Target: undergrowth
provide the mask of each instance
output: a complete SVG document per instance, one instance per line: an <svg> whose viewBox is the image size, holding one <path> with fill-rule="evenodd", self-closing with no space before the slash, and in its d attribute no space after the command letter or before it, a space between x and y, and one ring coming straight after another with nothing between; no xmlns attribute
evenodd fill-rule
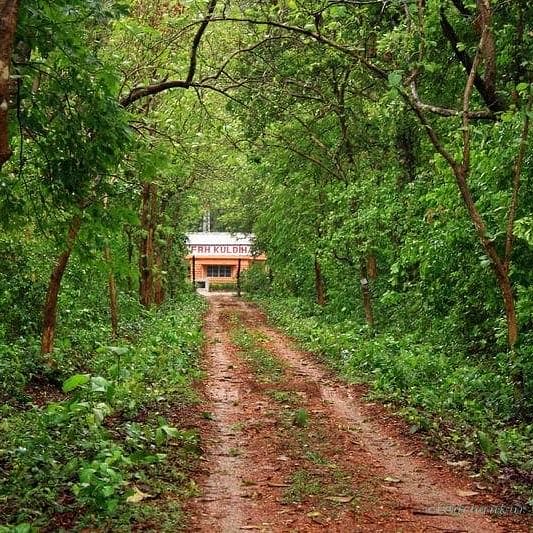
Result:
<svg viewBox="0 0 533 533"><path fill-rule="evenodd" d="M255 300L267 310L270 317L305 348L320 355L350 382L370 383L372 397L394 404L411 425L411 432L424 432L433 443L442 449L465 456L488 473L506 469L515 489L531 497L531 491L523 484L533 473L533 425L526 422L517 423L517 405L512 384L506 366L506 356L489 362L471 357L460 351L450 352L429 336L425 341L414 335L389 331L370 335L367 328L351 320L332 320L314 312L294 298L279 299L262 297Z"/></svg>
<svg viewBox="0 0 533 533"><path fill-rule="evenodd" d="M167 525L162 530L174 531L180 527L179 497L197 491L187 474L194 457L198 455L198 437L193 431L181 429L174 413L197 400L191 384L200 374L196 359L202 342L200 327L204 303L194 295L188 294L157 311L146 313L138 323L125 326L127 337L110 344L106 335L79 329L77 343L66 343L55 353L59 366L52 378L62 383L61 390L55 390L50 401L36 403L23 386L42 371L36 363L18 366L16 377L10 385L4 368L0 368L4 395L15 393L17 401L3 405L0 423L0 525L0 531L76 530L96 525L112 530L130 531L133 523ZM79 342L79 336L91 337L91 342Z"/></svg>

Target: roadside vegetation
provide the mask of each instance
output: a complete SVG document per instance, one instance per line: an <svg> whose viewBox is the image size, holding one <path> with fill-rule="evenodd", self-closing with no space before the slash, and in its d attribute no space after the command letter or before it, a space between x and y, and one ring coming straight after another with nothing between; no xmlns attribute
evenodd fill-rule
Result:
<svg viewBox="0 0 533 533"><path fill-rule="evenodd" d="M278 324L303 347L319 355L349 382L370 384L369 397L387 403L410 423L410 433L421 433L439 450L452 459L469 461L464 465L488 474L498 474L526 499L531 497L529 481L533 471L533 426L520 418L518 402L514 394L513 384L506 374L505 354L485 361L468 355L445 331L433 331L407 332L395 325L373 333L354 317L350 319L301 299L270 295L256 296L252 299L265 309L273 322Z"/></svg>
<svg viewBox="0 0 533 533"><path fill-rule="evenodd" d="M180 499L197 491L189 475L199 451L196 431L182 428L184 410L197 400L192 384L200 375L197 363L202 337L199 327L204 303L191 293L155 312L145 312L127 324L128 336L112 341L104 328L99 330L97 317L88 329L80 326L76 333L84 342L85 351L79 342L65 350L53 372L39 368L36 357L31 373L17 366L16 360L9 363L28 381L18 381L16 390L7 382L0 391L4 397L11 397L2 406L0 441L0 523L37 530L75 529L95 526L127 531L133 524L144 525L157 523L162 530L175 531L182 522ZM75 309L73 315L84 311ZM32 356L26 352L26 361Z"/></svg>

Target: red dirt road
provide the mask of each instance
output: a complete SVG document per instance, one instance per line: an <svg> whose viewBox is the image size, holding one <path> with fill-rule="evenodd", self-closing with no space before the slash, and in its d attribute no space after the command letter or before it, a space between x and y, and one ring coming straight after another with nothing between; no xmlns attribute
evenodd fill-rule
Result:
<svg viewBox="0 0 533 533"><path fill-rule="evenodd" d="M309 354L297 349L289 339L267 323L265 316L254 306L231 296L212 295L205 323L206 341L205 357L206 383L205 423L201 429L205 452L202 472L197 480L202 494L189 505L189 531L214 532L262 531L269 532L309 532L313 531L344 532L530 532L530 517L510 512L502 516L494 517L502 502L478 486L475 479L456 473L444 462L429 458L419 439L409 435L402 423L394 420L383 408L362 400L360 389L342 383ZM260 358L266 353L278 370L268 380L255 366L248 353ZM250 336L253 347L233 344L235 330Z"/></svg>

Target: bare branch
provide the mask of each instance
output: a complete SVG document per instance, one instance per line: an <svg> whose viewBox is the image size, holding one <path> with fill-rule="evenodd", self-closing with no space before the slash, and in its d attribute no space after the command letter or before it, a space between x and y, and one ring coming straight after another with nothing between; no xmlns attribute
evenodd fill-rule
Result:
<svg viewBox="0 0 533 533"><path fill-rule="evenodd" d="M412 81L410 84L411 93L413 101L421 111L428 112L446 117L460 117L464 114L460 111L455 109L445 108L424 103L421 101L417 92L416 82ZM481 110L477 111L467 111L468 118L475 120L496 120L497 118L493 112L489 110Z"/></svg>
<svg viewBox="0 0 533 533"><path fill-rule="evenodd" d="M153 95L174 88L189 88L195 86L193 82L194 76L196 72L197 62L197 56L200 43L209 23L212 19L217 0L210 0L208 6L206 16L202 20L193 40L191 47L189 67L187 76L185 80L176 80L166 81L132 89L129 94L120 100L120 104L124 107L127 107L136 101L147 96Z"/></svg>
<svg viewBox="0 0 533 533"><path fill-rule="evenodd" d="M376 76L381 79L387 79L388 73L374 64L364 57L364 52L343 45L325 37L321 34L307 29L278 22L266 20L260 20L248 18L228 17L213 17L210 22L236 22L262 26L268 26L286 30L295 33L307 36L320 43L325 44L338 51L355 59L365 66Z"/></svg>
<svg viewBox="0 0 533 533"><path fill-rule="evenodd" d="M476 53L465 87L463 97L462 120L463 148L463 162L462 160L463 173L467 175L470 168L470 126L469 115L468 117L471 96L474 86L476 73L481 61L485 40L487 36L487 26L484 26Z"/></svg>
<svg viewBox="0 0 533 533"><path fill-rule="evenodd" d="M237 56L244 53L253 51L266 43L278 40L283 40L288 38L280 35L275 37L270 37L263 40L248 47L236 50L226 59L218 69L216 73L202 78L201 83L208 81L217 80L224 72L229 63Z"/></svg>
<svg viewBox="0 0 533 533"><path fill-rule="evenodd" d="M194 78L196 70L197 62L197 54L198 50L202 37L206 30L209 23L212 18L217 2L217 0L210 0L207 9L207 14L202 21L194 38L192 44L191 49L189 69L187 77L185 81L190 84Z"/></svg>
<svg viewBox="0 0 533 533"><path fill-rule="evenodd" d="M447 18L443 7L440 11L440 21L442 30L444 35L450 44L456 57L463 66L466 72L470 73L472 69L472 60L466 51L459 48L459 44L460 40ZM474 79L474 84L478 92L489 109L495 113L504 111L506 106L500 101L491 87L488 87L482 77L476 73Z"/></svg>
<svg viewBox="0 0 533 533"><path fill-rule="evenodd" d="M400 94L406 102L416 114L419 120L424 127L429 137L431 142L438 152L443 156L455 173L459 165L459 164L448 151L438 137L435 131L427 119L423 107L420 106L412 95L416 95L416 89L415 82L414 79L411 83L411 98L401 90Z"/></svg>

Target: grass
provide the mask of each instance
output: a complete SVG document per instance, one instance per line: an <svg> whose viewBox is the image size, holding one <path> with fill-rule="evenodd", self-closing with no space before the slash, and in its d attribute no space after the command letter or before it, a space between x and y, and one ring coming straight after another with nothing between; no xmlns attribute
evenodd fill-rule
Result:
<svg viewBox="0 0 533 533"><path fill-rule="evenodd" d="M310 416L308 412L305 408L300 408L292 413L292 424L297 427L304 428L308 426L310 420Z"/></svg>
<svg viewBox="0 0 533 533"><path fill-rule="evenodd" d="M315 509L320 508L322 515L334 510L350 504L355 510L359 501L354 490L352 475L327 456L334 453L328 434L327 428L320 420L311 417L307 408L302 405L302 398L295 392L283 390L271 390L267 392L285 407L292 407L278 413L279 420L278 429L281 433L288 447L300 466L290 477L288 481L289 485L283 495L283 502L288 503L308 503Z"/></svg>
<svg viewBox="0 0 533 533"><path fill-rule="evenodd" d="M305 500L310 496L315 496L321 494L323 490L323 481L321 477L305 469L298 469L291 477L289 487L284 491L283 500L286 503L300 503Z"/></svg>
<svg viewBox="0 0 533 533"><path fill-rule="evenodd" d="M267 338L263 334L256 332L252 332L239 324L234 326L231 332L231 340L239 349L240 355L248 362L259 381L263 383L275 383L280 381L283 377L285 373L285 365L275 356L268 350L263 345Z"/></svg>
<svg viewBox="0 0 533 533"><path fill-rule="evenodd" d="M296 405L301 399L297 393L293 391L271 389L267 391L267 392L270 397L277 402L288 405Z"/></svg>

